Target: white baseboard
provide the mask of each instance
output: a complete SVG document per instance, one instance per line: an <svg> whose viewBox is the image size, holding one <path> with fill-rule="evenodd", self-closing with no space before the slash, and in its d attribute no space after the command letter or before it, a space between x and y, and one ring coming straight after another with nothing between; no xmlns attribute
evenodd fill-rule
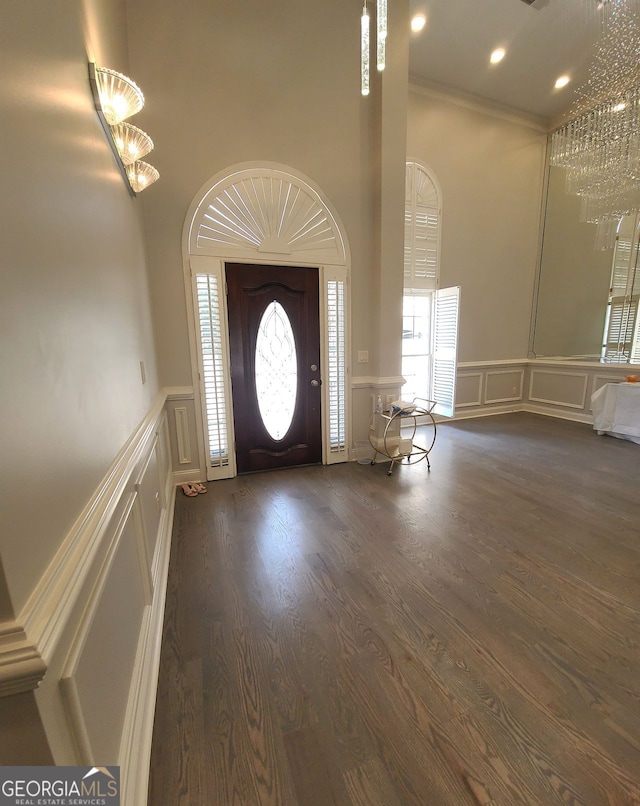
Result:
<svg viewBox="0 0 640 806"><path fill-rule="evenodd" d="M192 468L188 470L176 471L172 472L172 483L174 487L179 486L184 483L190 483L203 482L205 475L197 468Z"/></svg>
<svg viewBox="0 0 640 806"><path fill-rule="evenodd" d="M483 406L463 409L463 411L456 410L454 418L435 418L439 422L446 422L451 420L458 421L456 420L472 419L517 412L524 410L523 405L520 403L516 405L512 404L506 405Z"/></svg>
<svg viewBox="0 0 640 806"><path fill-rule="evenodd" d="M593 415L584 412L568 410L553 406L539 406L532 403L528 403L522 406L522 411L583 423L593 425Z"/></svg>
<svg viewBox="0 0 640 806"><path fill-rule="evenodd" d="M454 421L521 412L526 412L588 424L593 424L593 416L584 412L564 409L556 406L537 405L529 402L522 402L516 405L469 408L462 411L457 410L454 418L436 418L438 422Z"/></svg>

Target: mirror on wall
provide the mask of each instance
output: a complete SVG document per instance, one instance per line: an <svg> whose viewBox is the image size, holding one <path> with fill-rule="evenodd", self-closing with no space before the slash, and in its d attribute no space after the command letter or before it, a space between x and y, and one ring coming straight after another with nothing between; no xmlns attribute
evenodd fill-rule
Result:
<svg viewBox="0 0 640 806"><path fill-rule="evenodd" d="M534 356L540 358L573 359L611 363L640 362L640 320L638 304L640 298L639 223L635 214L621 220L615 245L607 249L596 249L596 224L581 221L581 198L565 191L565 169L551 165L549 175L532 349Z"/></svg>

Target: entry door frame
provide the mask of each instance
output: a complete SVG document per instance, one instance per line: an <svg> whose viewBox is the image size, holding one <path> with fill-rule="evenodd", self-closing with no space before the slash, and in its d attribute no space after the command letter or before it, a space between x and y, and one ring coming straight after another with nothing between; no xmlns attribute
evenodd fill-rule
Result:
<svg viewBox="0 0 640 806"><path fill-rule="evenodd" d="M233 415L233 395L231 382L228 315L226 288L226 263L239 262L236 257L225 260L212 257L191 255L189 261L189 286L191 303L188 307L194 389L194 399L199 450L202 475L209 480L235 477L237 473L235 449L235 435ZM227 412L227 434L230 448L228 465L211 472L207 455L208 434L205 421L206 403L203 376L203 364L198 325L196 282L197 276L204 274L211 275L217 279L219 287L226 290L220 294L222 349L224 371L225 405ZM320 307L319 314L320 336L320 377L322 384L321 420L322 434L322 464L328 464L347 461L350 442L350 413L351 409L349 377L348 368L345 380L345 432L344 449L336 452L331 450L330 437L329 407L328 346L329 341L328 322L327 289L330 281L344 281L346 294L345 305L345 319L348 319L349 303L345 271L331 267L311 265L307 267L318 269ZM301 266L299 261L290 264L281 260L245 260L241 261L258 265L284 265ZM349 353L348 323L345 323L345 360L348 360Z"/></svg>
<svg viewBox="0 0 640 806"><path fill-rule="evenodd" d="M307 267L270 266L263 264L227 263L226 270L234 423L238 424L236 431L236 460L238 472L243 473L322 463L322 387L320 383L320 313L319 306L320 286L318 269ZM277 438L273 436L263 409L258 379L260 333L268 310L273 311L272 305L280 307L284 319L291 329L295 385L292 398L278 400L277 409L282 413L294 401L289 412L290 419L284 432Z"/></svg>
<svg viewBox="0 0 640 806"><path fill-rule="evenodd" d="M183 234L183 261L193 389L195 424L202 477L227 478L237 475L232 417L228 420L229 461L227 466L209 474L204 394L197 308L196 274L210 274L216 276L223 289L226 282L225 263L246 263L317 268L319 277L322 402L322 463L327 464L348 461L351 436L350 337L350 314L349 281L351 262L346 232L337 214L322 192L310 179L289 167L274 163L244 163L227 169L209 180L196 195L186 216ZM344 442L337 451L330 441L331 425L329 414L329 325L328 292L330 287L339 287L344 296L344 366L342 411ZM227 300L224 292L221 297L222 342L227 412L233 412L229 357ZM234 218L242 219L236 226Z"/></svg>

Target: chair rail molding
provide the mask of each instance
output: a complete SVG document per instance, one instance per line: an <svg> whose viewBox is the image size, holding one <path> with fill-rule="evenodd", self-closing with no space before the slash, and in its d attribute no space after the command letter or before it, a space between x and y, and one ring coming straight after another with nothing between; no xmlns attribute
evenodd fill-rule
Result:
<svg viewBox="0 0 640 806"><path fill-rule="evenodd" d="M37 687L44 676L47 668L45 663L35 645L28 640L23 628L14 621L0 623L0 697L23 693Z"/></svg>
<svg viewBox="0 0 640 806"><path fill-rule="evenodd" d="M374 376L359 376L351 378L351 389L376 388L382 389L400 387L406 382L403 376L380 377Z"/></svg>
<svg viewBox="0 0 640 806"><path fill-rule="evenodd" d="M45 661L50 657L61 636L70 613L79 595L105 531L125 490L126 485L148 448L149 442L155 435L166 400L166 390L160 390L147 414L117 456L100 485L80 515L29 598L19 618L28 636L38 648Z"/></svg>

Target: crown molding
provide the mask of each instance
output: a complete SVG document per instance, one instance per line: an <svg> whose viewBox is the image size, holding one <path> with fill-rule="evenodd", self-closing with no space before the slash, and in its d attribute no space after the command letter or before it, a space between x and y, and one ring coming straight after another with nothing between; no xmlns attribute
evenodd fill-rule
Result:
<svg viewBox="0 0 640 806"><path fill-rule="evenodd" d="M473 94L465 92L437 82L427 80L411 72L409 76L409 91L429 97L447 101L461 107L510 122L527 126L540 133L547 134L552 131L551 124L548 118L531 114L513 107L497 103Z"/></svg>

